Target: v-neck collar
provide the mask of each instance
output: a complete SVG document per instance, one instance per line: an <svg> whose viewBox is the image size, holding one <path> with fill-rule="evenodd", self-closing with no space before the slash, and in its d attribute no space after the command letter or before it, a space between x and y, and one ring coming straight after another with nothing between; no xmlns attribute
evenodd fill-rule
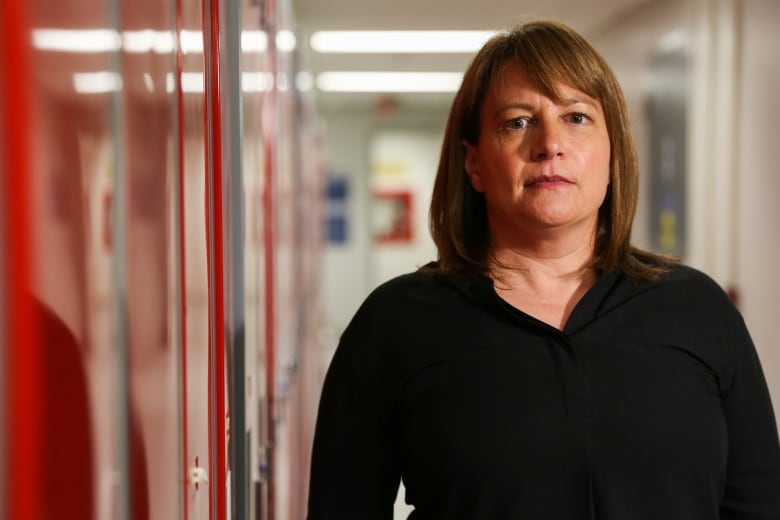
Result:
<svg viewBox="0 0 780 520"><path fill-rule="evenodd" d="M461 280L451 280L452 284L462 293L470 298L499 312L509 312L524 317L531 322L536 323L540 326L568 335L573 334L582 329L595 320L603 309L611 294L623 278L620 274L610 271L600 272L595 284L587 291L574 307L563 328L559 329L532 316L515 307L499 296L495 289L493 280L485 275L476 275L472 278Z"/></svg>

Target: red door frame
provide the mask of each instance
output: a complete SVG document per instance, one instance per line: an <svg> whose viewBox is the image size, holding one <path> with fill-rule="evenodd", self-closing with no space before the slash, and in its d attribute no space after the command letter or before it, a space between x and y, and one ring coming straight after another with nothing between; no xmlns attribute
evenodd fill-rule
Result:
<svg viewBox="0 0 780 520"><path fill-rule="evenodd" d="M176 116L178 180L178 216L179 283L180 289L178 305L180 310L180 387L181 461L182 481L181 505L183 520L189 520L189 509L188 488L190 484L189 475L188 412L188 398L187 394L188 382L187 361L188 357L187 340L187 311L186 260L185 205L184 186L186 181L184 143L185 134L184 121L184 98L182 84L184 55L181 43L181 36L183 29L183 12L182 0L175 0L175 33L177 41L175 63L175 72L178 79L176 83Z"/></svg>
<svg viewBox="0 0 780 520"><path fill-rule="evenodd" d="M206 0L203 4L205 74L206 130L207 190L207 231L210 306L209 361L209 442L211 449L210 479L212 483L210 520L226 520L226 430L227 426L226 409L224 253L223 185L221 80L220 73L221 59L220 52L220 0Z"/></svg>
<svg viewBox="0 0 780 520"><path fill-rule="evenodd" d="M0 275L2 282L5 337L1 338L5 386L2 391L4 399L5 458L3 500L7 518L41 518L43 513L42 466L40 443L43 437L42 346L36 333L32 303L28 293L31 286L32 272L32 237L31 184L32 168L30 151L31 123L30 27L26 1L22 0L4 0L0 5L0 109L0 137L3 141L0 168L0 221L3 227L0 237L3 241L3 271Z"/></svg>

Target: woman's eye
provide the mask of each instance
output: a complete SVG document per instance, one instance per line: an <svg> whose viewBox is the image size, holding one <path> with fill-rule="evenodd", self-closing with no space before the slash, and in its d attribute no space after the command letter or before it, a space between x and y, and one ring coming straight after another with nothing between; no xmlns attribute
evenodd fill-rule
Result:
<svg viewBox="0 0 780 520"><path fill-rule="evenodd" d="M569 120L574 123L579 124L585 123L589 120L588 116L582 113L574 113L569 116Z"/></svg>
<svg viewBox="0 0 780 520"><path fill-rule="evenodd" d="M527 127L529 123L528 118L524 117L520 117L522 118L517 118L509 120L504 124L505 127L511 129L522 129Z"/></svg>

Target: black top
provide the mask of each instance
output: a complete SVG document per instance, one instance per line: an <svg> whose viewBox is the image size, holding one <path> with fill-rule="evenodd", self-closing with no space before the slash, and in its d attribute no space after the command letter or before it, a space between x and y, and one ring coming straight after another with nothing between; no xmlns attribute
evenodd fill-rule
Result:
<svg viewBox="0 0 780 520"><path fill-rule="evenodd" d="M527 520L651 520L780 519L780 447L769 395L757 356L741 316L718 285L701 272L680 265L661 282L639 282L605 272L574 309L562 332L530 316L499 299L488 277L461 283L422 273L405 274L382 285L367 298L344 333L325 380L314 441L309 502L309 520L390 520L401 475L406 489L406 501L416 507L409 519Z"/></svg>

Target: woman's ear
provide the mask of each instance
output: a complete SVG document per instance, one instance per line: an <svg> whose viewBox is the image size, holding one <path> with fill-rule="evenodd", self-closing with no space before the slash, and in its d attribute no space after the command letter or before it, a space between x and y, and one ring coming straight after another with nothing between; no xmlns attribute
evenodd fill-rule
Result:
<svg viewBox="0 0 780 520"><path fill-rule="evenodd" d="M483 192L483 189L481 179L479 172L476 146L471 144L466 141L463 141L463 145L465 153L464 167L470 182L474 190L478 192Z"/></svg>

